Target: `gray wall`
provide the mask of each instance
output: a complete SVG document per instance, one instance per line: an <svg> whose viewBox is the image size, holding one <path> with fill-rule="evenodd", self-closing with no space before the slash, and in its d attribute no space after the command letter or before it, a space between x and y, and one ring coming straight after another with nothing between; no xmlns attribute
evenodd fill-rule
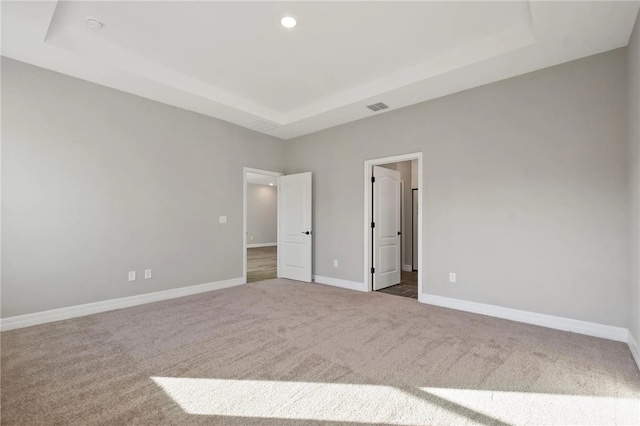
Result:
<svg viewBox="0 0 640 426"><path fill-rule="evenodd" d="M282 171L284 142L221 121L7 59L2 57L2 313L4 317L198 284L242 277L242 220L243 166ZM138 281L127 282L128 270L138 271ZM141 279L145 268L153 269L153 279ZM228 215L228 225L219 225L219 215Z"/></svg>
<svg viewBox="0 0 640 426"><path fill-rule="evenodd" d="M612 51L326 130L287 142L286 173L309 171L314 173L314 225L315 275L363 282L363 164L364 160L420 151L424 153L424 173L421 189L424 205L424 289L427 293L606 324L627 327L630 322L628 172L626 138L626 49ZM448 272L457 272L457 284L447 284ZM340 268L332 268L331 259L342 258Z"/></svg>
<svg viewBox="0 0 640 426"><path fill-rule="evenodd" d="M631 328L640 342L639 210L639 32L637 25L629 48L609 52L302 137L287 143L214 119L2 58L2 317L110 299L242 276L242 167L314 172L315 274L362 282L363 210L362 167L364 160L417 151L425 152L422 191L425 209L424 236L425 292L452 297ZM458 284L446 284L448 272L458 272ZM628 132L631 172L630 186L625 139ZM138 271L138 281L126 282L128 270ZM145 268L155 271L152 280L141 279ZM629 93L629 132L627 128L626 89ZM217 224L219 215L228 215L228 225ZM339 268L332 267L333 258L341 259Z"/></svg>
<svg viewBox="0 0 640 426"><path fill-rule="evenodd" d="M631 269L632 307L633 317L630 329L636 341L640 344L640 15L639 15L628 46L628 66L629 88L628 92L629 108L628 122L629 126L628 136L629 140L630 179L631 233L632 237L631 262Z"/></svg>
<svg viewBox="0 0 640 426"><path fill-rule="evenodd" d="M254 184L247 184L247 244L252 244L277 243L277 187L273 186Z"/></svg>

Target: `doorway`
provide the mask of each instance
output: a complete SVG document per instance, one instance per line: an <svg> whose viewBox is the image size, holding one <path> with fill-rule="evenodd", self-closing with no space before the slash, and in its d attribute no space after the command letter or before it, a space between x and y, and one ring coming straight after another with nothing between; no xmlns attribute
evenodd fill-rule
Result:
<svg viewBox="0 0 640 426"><path fill-rule="evenodd" d="M312 216L312 172L305 172L287 175L281 173L244 167L243 175L243 283L254 282L274 278L285 278L305 282L312 282L312 247L313 243ZM269 223L268 228L260 230L252 221L256 218L261 223ZM255 191L261 203L252 207L251 197ZM253 185L262 185L262 188L253 188ZM273 224L275 220L275 233Z"/></svg>
<svg viewBox="0 0 640 426"><path fill-rule="evenodd" d="M422 153L414 153L365 161L365 281L368 291L374 291L421 300L422 288L422 234L421 230L422 220L422 204L420 186L422 179Z"/></svg>
<svg viewBox="0 0 640 426"><path fill-rule="evenodd" d="M244 227L243 250L243 274L244 282L248 283L272 279L278 276L277 264L278 250L278 179L283 173L248 168L244 167Z"/></svg>

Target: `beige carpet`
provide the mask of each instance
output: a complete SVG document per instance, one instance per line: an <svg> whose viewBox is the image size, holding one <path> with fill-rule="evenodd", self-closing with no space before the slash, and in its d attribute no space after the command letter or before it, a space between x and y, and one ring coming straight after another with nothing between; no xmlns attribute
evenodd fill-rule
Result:
<svg viewBox="0 0 640 426"><path fill-rule="evenodd" d="M326 286L282 280L269 281L2 333L1 379L2 425L106 425L137 424L160 425L219 424L246 425L357 424L640 424L640 375L625 344L420 304L416 300L377 293L360 293Z"/></svg>

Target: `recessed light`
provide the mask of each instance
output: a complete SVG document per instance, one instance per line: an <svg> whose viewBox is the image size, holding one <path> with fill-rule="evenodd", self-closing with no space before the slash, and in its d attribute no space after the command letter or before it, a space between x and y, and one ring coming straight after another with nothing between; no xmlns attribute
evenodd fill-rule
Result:
<svg viewBox="0 0 640 426"><path fill-rule="evenodd" d="M86 22L87 27L93 30L98 30L102 29L103 25L103 23L93 18L88 18L87 17Z"/></svg>
<svg viewBox="0 0 640 426"><path fill-rule="evenodd" d="M286 16L281 19L281 24L286 28L291 28L295 27L297 23L295 18L294 18L290 16Z"/></svg>
<svg viewBox="0 0 640 426"><path fill-rule="evenodd" d="M269 183L269 186L273 186L274 184L273 183Z"/></svg>

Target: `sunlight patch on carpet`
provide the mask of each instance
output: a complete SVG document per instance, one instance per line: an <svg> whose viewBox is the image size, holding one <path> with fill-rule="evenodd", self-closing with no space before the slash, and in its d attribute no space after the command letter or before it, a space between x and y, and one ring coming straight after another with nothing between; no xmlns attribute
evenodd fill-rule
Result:
<svg viewBox="0 0 640 426"><path fill-rule="evenodd" d="M152 377L150 378L188 414L202 415L342 422L378 423L392 425L410 425L430 423L449 424L638 424L640 420L640 400L632 398L587 396L526 392L507 392L487 390L438 388L430 387L407 389L382 385L281 381L240 380L194 378Z"/></svg>
<svg viewBox="0 0 640 426"><path fill-rule="evenodd" d="M593 396L527 392L512 392L485 390L425 387L420 389L430 395L435 395L475 411L486 414L511 424L572 424L589 425L620 424L624 425L640 423L640 400L633 398Z"/></svg>
<svg viewBox="0 0 640 426"><path fill-rule="evenodd" d="M468 419L445 410L441 416L436 415L441 409L399 389L389 386L353 384L321 383L185 378L151 377L185 412L192 414L227 416L344 422L374 422L398 425L413 425L424 422L425 418L457 420L464 423Z"/></svg>

